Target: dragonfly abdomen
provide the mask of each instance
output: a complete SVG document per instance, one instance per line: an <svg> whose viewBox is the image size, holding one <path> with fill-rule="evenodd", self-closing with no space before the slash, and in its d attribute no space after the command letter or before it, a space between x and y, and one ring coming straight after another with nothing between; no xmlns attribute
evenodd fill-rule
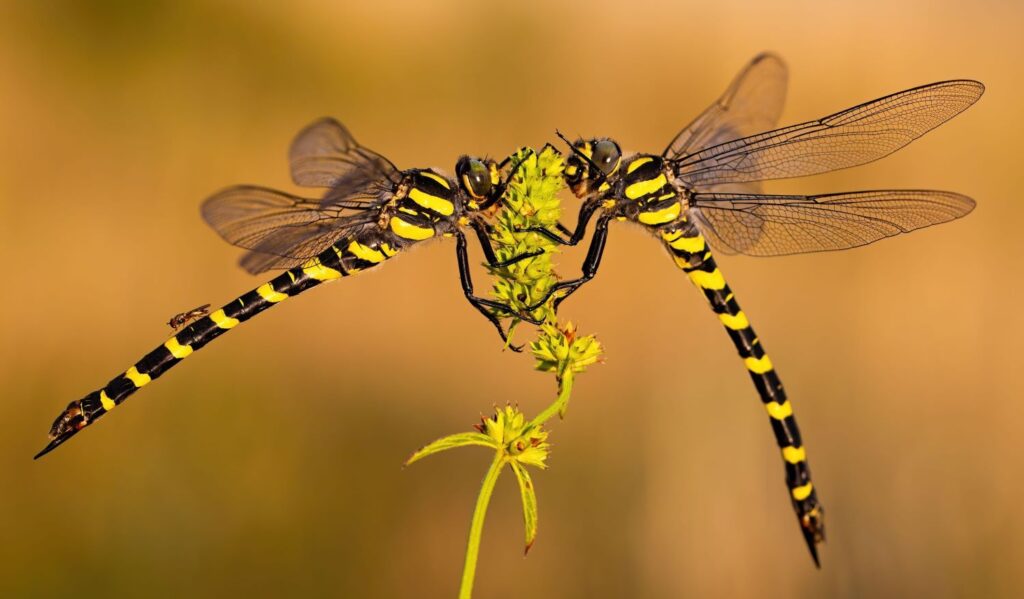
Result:
<svg viewBox="0 0 1024 599"><path fill-rule="evenodd" d="M51 443L35 457L41 457L61 444L80 430L91 424L122 403L131 395L219 336L267 309L285 300L317 285L351 275L380 264L398 252L397 248L380 239L383 235L377 231L371 231L366 234L347 238L331 246L316 257L299 266L290 269L190 324L150 352L124 372L111 379L107 385L70 404L55 421L50 430Z"/></svg>
<svg viewBox="0 0 1024 599"><path fill-rule="evenodd" d="M792 409L780 379L764 348L717 265L703 236L692 223L681 223L680 226L662 231L662 239L677 264L703 293L729 335L755 386L769 417L770 423L784 462L787 488L809 549L817 564L816 545L824 540L823 510L817 499L807 462L806 452Z"/></svg>

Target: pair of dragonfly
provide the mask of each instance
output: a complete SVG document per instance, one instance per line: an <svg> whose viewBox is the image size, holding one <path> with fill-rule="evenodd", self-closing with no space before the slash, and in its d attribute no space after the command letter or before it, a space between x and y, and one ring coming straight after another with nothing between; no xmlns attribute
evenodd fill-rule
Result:
<svg viewBox="0 0 1024 599"><path fill-rule="evenodd" d="M812 121L773 130L784 102L788 70L777 56L762 53L749 63L716 102L683 129L660 154L624 154L616 141L605 138L572 141L564 175L569 188L583 200L576 227L535 231L562 244L578 244L596 214L595 232L579 278L558 283L552 291L559 303L597 273L612 220L639 222L661 240L676 263L703 293L729 334L762 399L785 464L787 486L805 541L817 565L817 544L824 540L823 512L811 481L805 451L789 400L770 360L717 266L711 251L769 256L850 248L963 216L975 206L971 199L955 193L929 190L881 190L807 196L759 194L759 181L817 174L863 164L890 154L966 109L984 93L983 84L969 80L944 81L903 91ZM228 242L248 250L240 264L252 274L283 268L282 274L192 322L103 387L70 404L52 425L49 444L36 457L43 456L123 402L127 397L218 336L277 303L317 285L375 267L417 243L436 237L455 237L462 286L468 300L505 336L499 315L530 320L530 316L474 294L464 228L470 228L481 243L488 264L498 267L534 256L530 253L499 263L488 241L488 221L518 165L464 156L457 161L454 179L432 169L399 169L385 157L357 143L347 129L335 120L323 119L301 131L290 148L291 177L299 186L327 188L319 199L309 199L262 187L238 186L220 192L203 203L203 218Z"/></svg>

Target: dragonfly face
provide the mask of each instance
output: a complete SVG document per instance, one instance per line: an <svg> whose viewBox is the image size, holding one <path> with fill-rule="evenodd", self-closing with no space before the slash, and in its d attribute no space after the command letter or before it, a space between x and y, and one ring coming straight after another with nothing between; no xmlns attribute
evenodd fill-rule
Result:
<svg viewBox="0 0 1024 599"><path fill-rule="evenodd" d="M466 206L471 210L482 210L486 209L498 201L503 190L501 183L498 165L493 161L466 156L462 156L456 164L456 176L461 188L471 199Z"/></svg>
<svg viewBox="0 0 1024 599"><path fill-rule="evenodd" d="M568 185L577 197L584 197L595 191L601 190L602 184L611 182L612 176L616 174L620 166L622 154L620 147L615 141L607 138L597 138L587 141L580 139L572 144L573 154L567 159L565 171L565 178Z"/></svg>

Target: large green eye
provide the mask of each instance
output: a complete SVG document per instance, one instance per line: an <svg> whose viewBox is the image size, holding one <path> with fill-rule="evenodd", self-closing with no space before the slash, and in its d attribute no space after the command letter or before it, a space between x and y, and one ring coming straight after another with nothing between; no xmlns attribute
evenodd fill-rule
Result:
<svg viewBox="0 0 1024 599"><path fill-rule="evenodd" d="M457 175L461 183L471 196L477 199L487 197L491 192L493 188L493 184L490 171L485 163L479 159L471 158L463 158L457 165Z"/></svg>
<svg viewBox="0 0 1024 599"><path fill-rule="evenodd" d="M621 150L615 142L610 140L600 140L595 143L593 147L593 154L591 159L594 163L605 175L609 175L617 169L621 156Z"/></svg>

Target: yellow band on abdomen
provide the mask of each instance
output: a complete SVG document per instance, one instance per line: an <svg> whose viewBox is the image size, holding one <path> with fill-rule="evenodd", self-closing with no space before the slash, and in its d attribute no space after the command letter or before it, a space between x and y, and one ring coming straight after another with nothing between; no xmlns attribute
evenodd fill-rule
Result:
<svg viewBox="0 0 1024 599"><path fill-rule="evenodd" d="M322 282L337 279L342 277L342 273L335 269L323 265L318 258L313 258L302 265L303 272L309 277Z"/></svg>
<svg viewBox="0 0 1024 599"><path fill-rule="evenodd" d="M705 249L706 243L702 235L698 235L694 237L677 236L670 239L666 235L665 240L671 248L692 254L699 253Z"/></svg>
<svg viewBox="0 0 1024 599"><path fill-rule="evenodd" d="M230 329L239 324L237 319L226 316L224 309L220 309L210 314L209 318L213 321L216 326L223 329Z"/></svg>
<svg viewBox="0 0 1024 599"><path fill-rule="evenodd" d="M802 486L797 487L793 488L791 493L794 500L801 501L809 497L813 489L812 483L808 482L808 483Z"/></svg>
<svg viewBox="0 0 1024 599"><path fill-rule="evenodd" d="M379 263L384 261L387 257L381 251L360 243L356 241L352 241L346 250L358 258L371 263Z"/></svg>
<svg viewBox="0 0 1024 599"><path fill-rule="evenodd" d="M641 212L638 216L638 221L643 224L650 225L659 225L671 222L677 218L681 212L681 206L679 202L675 202L668 207L655 211L649 211Z"/></svg>
<svg viewBox="0 0 1024 599"><path fill-rule="evenodd" d="M257 293L265 300L271 303L276 303L288 298L288 296L275 290L269 282L257 288Z"/></svg>
<svg viewBox="0 0 1024 599"><path fill-rule="evenodd" d="M150 382L151 378L149 375L140 373L134 365L124 374L137 388L141 388Z"/></svg>
<svg viewBox="0 0 1024 599"><path fill-rule="evenodd" d="M735 315L726 314L724 313L719 315L720 320L724 326L732 330L737 331L748 328L750 325L745 313L741 310Z"/></svg>
<svg viewBox="0 0 1024 599"><path fill-rule="evenodd" d="M792 408L790 403L787 399L784 403L780 404L776 402L769 402L764 405L770 417L776 420L783 420L792 415Z"/></svg>
<svg viewBox="0 0 1024 599"><path fill-rule="evenodd" d="M760 358L749 357L744 360L747 369L756 374L763 374L773 369L772 363L768 356L765 355Z"/></svg>
<svg viewBox="0 0 1024 599"><path fill-rule="evenodd" d="M782 454L785 461L791 464L797 464L806 460L806 450L802 447L787 446L787 447L782 448Z"/></svg>
<svg viewBox="0 0 1024 599"><path fill-rule="evenodd" d="M116 407L117 404L106 394L105 390L101 390L99 399L105 411L109 411Z"/></svg>
<svg viewBox="0 0 1024 599"><path fill-rule="evenodd" d="M187 357L193 352L193 348L189 344L184 345L180 344L177 339L172 337L163 345L169 350L173 357L180 359Z"/></svg>
<svg viewBox="0 0 1024 599"><path fill-rule="evenodd" d="M716 269L710 273L699 270L695 270L688 273L688 275L695 284L704 289L715 290L721 290L725 288L725 283L724 278L719 269Z"/></svg>

